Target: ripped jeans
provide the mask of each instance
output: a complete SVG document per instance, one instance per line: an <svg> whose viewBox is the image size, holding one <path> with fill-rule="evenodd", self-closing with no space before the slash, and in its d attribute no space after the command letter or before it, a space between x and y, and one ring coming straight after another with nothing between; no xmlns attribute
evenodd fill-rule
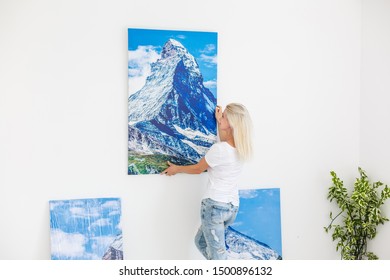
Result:
<svg viewBox="0 0 390 280"><path fill-rule="evenodd" d="M195 244L204 257L209 260L223 260L227 259L225 240L225 229L234 222L239 208L230 203L218 202L209 198L207 198L202 200L201 209L201 225L195 237Z"/></svg>

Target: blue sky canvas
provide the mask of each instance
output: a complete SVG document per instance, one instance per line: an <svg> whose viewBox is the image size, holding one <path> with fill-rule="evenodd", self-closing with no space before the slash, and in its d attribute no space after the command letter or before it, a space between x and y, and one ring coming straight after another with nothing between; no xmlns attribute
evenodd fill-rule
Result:
<svg viewBox="0 0 390 280"><path fill-rule="evenodd" d="M216 140L217 131L214 113L217 102L217 32L207 32L145 29L138 29L128 28L128 171L128 175L147 174L158 174L166 168L168 160L174 163L183 165L195 163L201 159L209 148Z"/></svg>
<svg viewBox="0 0 390 280"><path fill-rule="evenodd" d="M123 259L121 220L121 202L119 198L98 198L96 199L54 200L49 201L50 213L51 259L56 260L106 260Z"/></svg>
<svg viewBox="0 0 390 280"><path fill-rule="evenodd" d="M243 259L266 260L271 260L282 259L281 215L280 212L280 188L269 188L267 189L256 189L240 190L240 203L239 212L234 223L226 230L226 242L229 259Z"/></svg>

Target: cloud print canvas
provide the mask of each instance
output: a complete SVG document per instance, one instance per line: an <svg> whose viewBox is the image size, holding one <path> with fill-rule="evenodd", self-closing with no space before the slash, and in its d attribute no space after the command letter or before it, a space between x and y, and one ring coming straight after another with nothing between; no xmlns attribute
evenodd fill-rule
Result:
<svg viewBox="0 0 390 280"><path fill-rule="evenodd" d="M121 220L121 202L119 198L97 198L95 199L53 200L49 201L50 209L51 259L56 260L102 260L123 259Z"/></svg>
<svg viewBox="0 0 390 280"><path fill-rule="evenodd" d="M180 31L128 28L128 171L128 175L147 174L158 174L167 167L167 161L182 165L193 164L201 159L216 140L217 133L214 113L216 105L217 91L217 33L212 32Z"/></svg>

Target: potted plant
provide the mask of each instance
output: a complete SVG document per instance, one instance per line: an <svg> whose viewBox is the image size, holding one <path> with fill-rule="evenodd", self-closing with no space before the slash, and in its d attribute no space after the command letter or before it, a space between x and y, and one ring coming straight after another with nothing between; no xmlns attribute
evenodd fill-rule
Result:
<svg viewBox="0 0 390 280"><path fill-rule="evenodd" d="M333 230L332 237L333 241L337 240L336 251L341 251L341 259L350 260L358 260L367 259L371 260L379 258L373 253L367 251L368 241L373 239L376 235L377 231L377 226L389 220L382 214L381 207L390 196L390 190L386 184L384 187L382 182L370 182L364 170L358 167L360 178L356 178L353 189L351 194L349 194L343 183L334 171L330 172L333 184L329 189L327 198L331 203L334 199L340 210L335 216L330 211L330 224L324 229L328 233ZM336 224L336 220L341 220L341 223Z"/></svg>

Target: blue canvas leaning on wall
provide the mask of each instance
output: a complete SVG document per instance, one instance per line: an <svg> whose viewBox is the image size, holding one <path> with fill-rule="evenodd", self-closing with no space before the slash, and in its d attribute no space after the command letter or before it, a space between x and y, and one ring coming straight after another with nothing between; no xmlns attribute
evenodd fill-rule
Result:
<svg viewBox="0 0 390 280"><path fill-rule="evenodd" d="M98 198L96 199L53 200L49 201L50 210L51 259L56 260L123 260L123 254L122 233L120 221L121 219L121 202L119 198Z"/></svg>
<svg viewBox="0 0 390 280"><path fill-rule="evenodd" d="M128 175L147 174L158 174L167 168L167 161L182 165L193 164L197 162L204 156L208 149L216 140L217 132L214 112L217 104L217 33L213 32L179 31L169 30L138 29L128 28L128 171Z"/></svg>
<svg viewBox="0 0 390 280"><path fill-rule="evenodd" d="M271 188L269 189L251 189L239 191L240 199L240 207L235 221L226 231L226 242L228 259L272 260L282 260L281 216L280 213L280 188Z"/></svg>

